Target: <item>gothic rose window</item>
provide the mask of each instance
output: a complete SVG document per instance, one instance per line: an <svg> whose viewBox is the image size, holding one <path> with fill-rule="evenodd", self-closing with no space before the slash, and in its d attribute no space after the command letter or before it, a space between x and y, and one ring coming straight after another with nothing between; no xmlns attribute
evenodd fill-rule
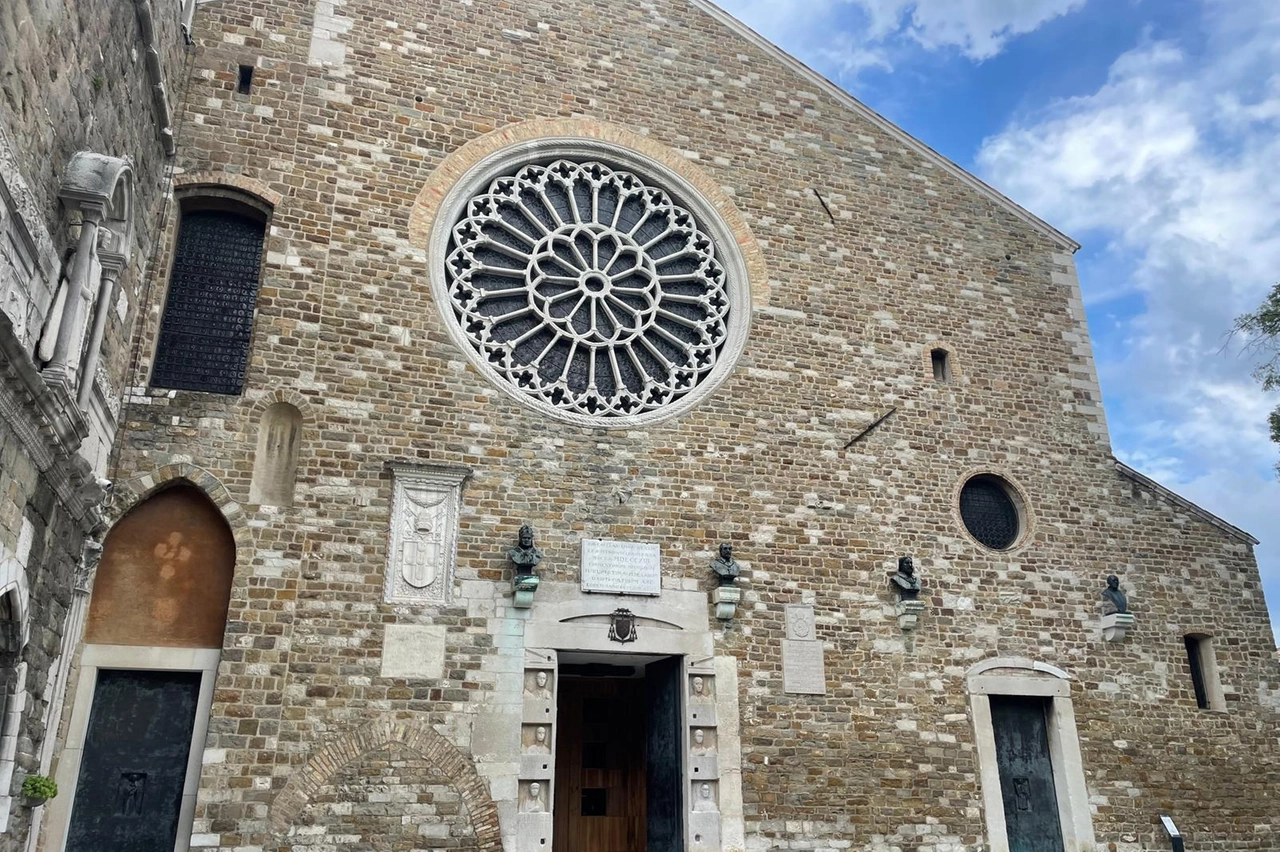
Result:
<svg viewBox="0 0 1280 852"><path fill-rule="evenodd" d="M445 268L445 285L450 309L465 339L480 360L521 396L579 418L604 419L642 415L668 407L695 391L711 374L729 339L730 305L728 276L713 240L692 214L666 191L633 174L596 161L560 159L545 165L530 164L507 170L469 199L450 233Z"/></svg>

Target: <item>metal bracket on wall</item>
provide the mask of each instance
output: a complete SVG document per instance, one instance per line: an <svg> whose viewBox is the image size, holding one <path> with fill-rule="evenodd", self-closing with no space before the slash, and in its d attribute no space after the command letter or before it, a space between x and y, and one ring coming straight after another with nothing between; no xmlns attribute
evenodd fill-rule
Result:
<svg viewBox="0 0 1280 852"><path fill-rule="evenodd" d="M897 406L891 408L875 420L847 442L842 449L847 450L864 437L875 429L897 411Z"/></svg>

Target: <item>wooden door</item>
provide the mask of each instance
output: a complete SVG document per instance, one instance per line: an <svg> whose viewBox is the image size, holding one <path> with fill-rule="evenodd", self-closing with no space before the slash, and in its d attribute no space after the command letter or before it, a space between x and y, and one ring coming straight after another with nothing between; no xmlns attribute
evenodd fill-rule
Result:
<svg viewBox="0 0 1280 852"><path fill-rule="evenodd" d="M1063 852L1063 843L1046 726L1047 700L1043 698L1004 696L990 696L990 704L1010 852Z"/></svg>
<svg viewBox="0 0 1280 852"><path fill-rule="evenodd" d="M103 670L98 674L73 805L66 852L170 852L174 850L201 679L201 672Z"/></svg>
<svg viewBox="0 0 1280 852"><path fill-rule="evenodd" d="M553 852L646 852L646 781L645 758L646 706L645 681L641 679L563 676L558 691L556 771Z"/></svg>

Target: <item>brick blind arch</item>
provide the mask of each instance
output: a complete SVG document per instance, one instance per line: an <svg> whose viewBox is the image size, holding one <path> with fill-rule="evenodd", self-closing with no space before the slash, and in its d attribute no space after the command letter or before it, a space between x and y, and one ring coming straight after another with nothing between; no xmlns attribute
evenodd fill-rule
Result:
<svg viewBox="0 0 1280 852"><path fill-rule="evenodd" d="M391 721L379 720L343 735L320 748L305 765L294 773L272 803L269 824L274 832L283 833L296 821L316 793L343 768L373 751L398 744L432 763L456 791L470 814L479 852L501 852L503 846L496 807L485 784L476 771L472 762L444 737L429 727L413 721Z"/></svg>
<svg viewBox="0 0 1280 852"><path fill-rule="evenodd" d="M137 505L108 532L97 572L86 627L85 642L98 644L203 648L221 648L229 603L236 553L235 537L219 509L200 489L184 482L161 490Z"/></svg>

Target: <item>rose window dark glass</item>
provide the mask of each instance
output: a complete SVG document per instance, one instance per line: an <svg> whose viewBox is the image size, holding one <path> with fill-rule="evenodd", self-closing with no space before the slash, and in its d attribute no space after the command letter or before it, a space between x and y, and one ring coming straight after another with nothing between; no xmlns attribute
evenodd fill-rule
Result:
<svg viewBox="0 0 1280 852"><path fill-rule="evenodd" d="M1020 518L1017 506L1007 486L996 477L988 476L979 476L971 479L964 485L960 497L960 510L965 527L974 538L989 548L1003 550L1013 545L1020 533Z"/></svg>
<svg viewBox="0 0 1280 852"><path fill-rule="evenodd" d="M178 236L151 381L153 387L239 395L244 382L258 291L265 224L252 218L223 210L200 210L184 214Z"/></svg>
<svg viewBox="0 0 1280 852"><path fill-rule="evenodd" d="M596 418L627 417L660 409L687 396L711 374L727 343L730 305L727 277L712 240L691 214L662 189L599 162L559 160L546 165L526 165L495 179L470 201L452 229L444 270L451 311L464 337L484 363L521 394L565 412Z"/></svg>

